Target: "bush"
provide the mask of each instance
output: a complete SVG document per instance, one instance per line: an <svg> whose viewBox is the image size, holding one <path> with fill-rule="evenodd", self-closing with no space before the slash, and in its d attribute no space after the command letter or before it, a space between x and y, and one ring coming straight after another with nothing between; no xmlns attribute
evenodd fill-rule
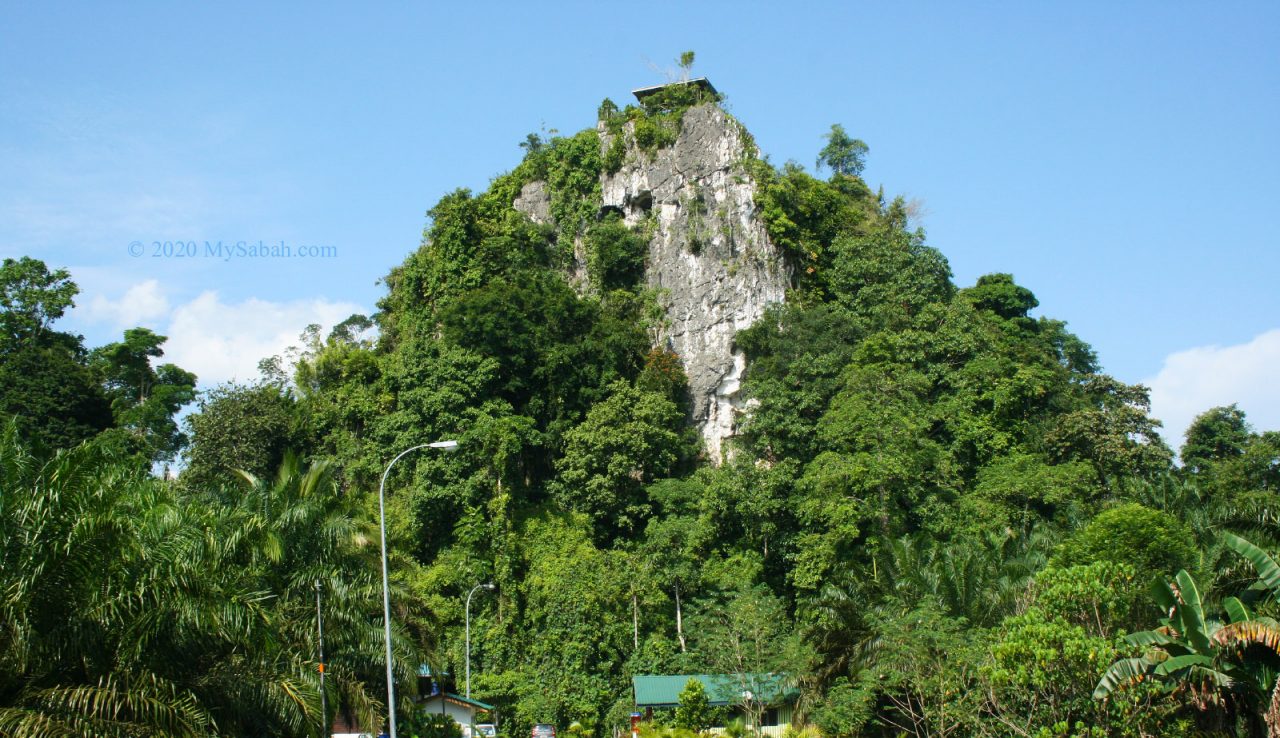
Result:
<svg viewBox="0 0 1280 738"><path fill-rule="evenodd" d="M682 728L695 732L701 732L713 726L716 721L715 711L710 705L704 686L701 681L691 677L679 695L679 703L676 709L674 725L678 728Z"/></svg>
<svg viewBox="0 0 1280 738"><path fill-rule="evenodd" d="M1170 574L1184 568L1190 568L1197 555L1191 531L1182 523L1165 512L1155 510L1130 502L1104 511L1059 546L1052 559L1051 564L1061 568L1103 561L1132 566L1140 580L1146 581L1156 574Z"/></svg>
<svg viewBox="0 0 1280 738"><path fill-rule="evenodd" d="M614 288L625 288L634 285L643 275L648 246L645 239L628 228L617 213L611 213L605 219L591 227L587 235L588 255L588 270L592 279L602 291Z"/></svg>
<svg viewBox="0 0 1280 738"><path fill-rule="evenodd" d="M452 718L447 715L436 713L427 713L419 710L400 726L399 734L408 738L462 738L462 730L460 725Z"/></svg>

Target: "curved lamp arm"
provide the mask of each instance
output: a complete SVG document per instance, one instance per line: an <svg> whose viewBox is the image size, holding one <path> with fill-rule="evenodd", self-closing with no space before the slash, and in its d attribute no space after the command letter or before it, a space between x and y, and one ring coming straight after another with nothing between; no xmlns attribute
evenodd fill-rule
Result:
<svg viewBox="0 0 1280 738"><path fill-rule="evenodd" d="M385 646L386 658L386 675L387 681L389 738L397 738L395 711L391 626L389 600L388 562L386 536L385 503L385 483L394 464L410 452L425 448L432 448L451 451L457 449L459 445L456 440L446 440L417 445L406 449L393 458L386 468L380 482L379 496L382 578L383 583Z"/></svg>
<svg viewBox="0 0 1280 738"><path fill-rule="evenodd" d="M496 586L492 583L481 583L474 586L470 591L466 599L465 612L465 652L466 670L465 695L468 700L471 696L470 689L470 623L469 610L472 597L476 591L482 588L491 591L495 590Z"/></svg>

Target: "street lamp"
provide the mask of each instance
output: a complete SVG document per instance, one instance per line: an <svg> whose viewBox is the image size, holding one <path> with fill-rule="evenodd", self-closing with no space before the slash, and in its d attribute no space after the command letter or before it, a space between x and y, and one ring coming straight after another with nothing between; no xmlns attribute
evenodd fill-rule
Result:
<svg viewBox="0 0 1280 738"><path fill-rule="evenodd" d="M322 583L320 579L315 580L317 619L319 662L318 666L320 681L322 735L329 735L327 709L327 694L325 686L325 674L326 668L324 660L323 623L321 604Z"/></svg>
<svg viewBox="0 0 1280 738"><path fill-rule="evenodd" d="M379 491L382 580L383 586L386 665L389 723L389 738L397 738L395 708L389 592L388 563L386 537L385 504L385 482L393 465L402 457L413 451L425 448L431 448L450 451L457 449L459 444L456 440L445 440L414 446L401 452L388 464L381 479Z"/></svg>
<svg viewBox="0 0 1280 738"><path fill-rule="evenodd" d="M474 586L470 591L466 599L465 612L465 658L466 664L465 691L465 695L468 700L471 698L470 683L470 621L469 610L472 596L479 589L483 588L490 591L495 589L494 583L482 583Z"/></svg>

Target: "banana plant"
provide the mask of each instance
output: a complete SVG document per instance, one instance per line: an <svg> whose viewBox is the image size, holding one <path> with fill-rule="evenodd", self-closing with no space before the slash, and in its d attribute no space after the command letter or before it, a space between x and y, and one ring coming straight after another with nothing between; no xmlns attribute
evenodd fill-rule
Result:
<svg viewBox="0 0 1280 738"><path fill-rule="evenodd" d="M1201 712L1214 711L1220 719L1243 718L1252 733L1262 735L1262 713L1268 701L1277 702L1276 675L1280 660L1280 626L1274 619L1256 616L1238 597L1224 599L1225 620L1207 616L1197 583L1188 572L1182 569L1171 583L1159 577L1150 590L1156 602L1167 615L1156 629L1133 633L1124 639L1130 646L1147 649L1141 657L1120 659L1109 667L1095 688L1094 699L1105 699L1129 685L1146 681L1158 682L1171 692L1185 696ZM1280 566L1258 547L1231 533L1222 534L1224 545L1246 558L1259 573L1259 587L1280 599Z"/></svg>
<svg viewBox="0 0 1280 738"><path fill-rule="evenodd" d="M1230 549L1245 558L1254 568L1258 575L1258 583L1254 585L1264 590L1274 599L1280 599L1280 565L1261 548L1239 536L1225 531L1220 537L1221 541Z"/></svg>
<svg viewBox="0 0 1280 738"><path fill-rule="evenodd" d="M1120 659L1107 669L1094 692L1095 699L1104 699L1127 684L1151 680L1163 683L1175 691L1186 690L1200 709L1223 704L1224 700L1241 690L1253 693L1259 692L1215 639L1224 624L1216 619L1206 618L1200 593L1193 577L1183 569L1176 575L1173 585L1161 578L1153 582L1151 591L1156 602L1168 615L1157 629L1133 633L1124 638L1130 646L1148 649L1142 657ZM1252 616L1239 600L1232 598L1228 612L1248 621Z"/></svg>

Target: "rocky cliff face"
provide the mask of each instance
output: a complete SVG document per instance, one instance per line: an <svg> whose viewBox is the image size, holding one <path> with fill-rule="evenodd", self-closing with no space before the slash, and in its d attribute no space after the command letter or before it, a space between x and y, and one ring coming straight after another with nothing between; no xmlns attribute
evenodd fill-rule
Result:
<svg viewBox="0 0 1280 738"><path fill-rule="evenodd" d="M651 153L635 147L629 124L622 134L628 146L621 169L601 177L603 209L619 211L628 225L645 225L651 234L645 271L648 287L659 290L668 321L659 342L679 356L690 381L693 423L699 428L711 460L721 460L724 440L734 434L735 424L744 407L739 390L746 357L733 348L733 335L758 320L768 304L782 301L791 278L782 254L769 240L754 203L756 185L742 165L749 145L737 123L718 107L710 104L687 109L676 143ZM545 186L537 181L526 186L514 206L541 223L549 219ZM585 264L580 251L574 279L585 283ZM601 124L600 133L603 151L610 148L613 136Z"/></svg>

